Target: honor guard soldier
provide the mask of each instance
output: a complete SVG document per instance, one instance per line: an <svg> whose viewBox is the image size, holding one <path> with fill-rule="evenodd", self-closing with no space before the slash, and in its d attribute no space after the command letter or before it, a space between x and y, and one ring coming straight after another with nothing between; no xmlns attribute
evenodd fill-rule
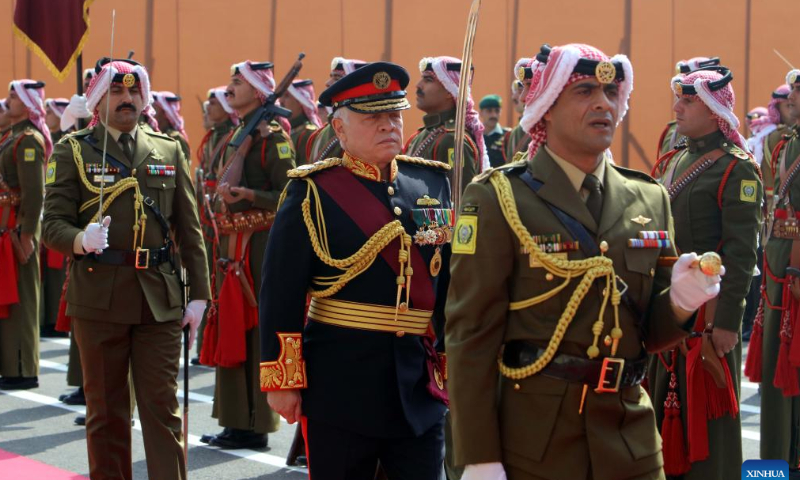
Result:
<svg viewBox="0 0 800 480"><path fill-rule="evenodd" d="M666 154L653 170L653 174L667 190L670 198L675 230L674 243L679 252L716 251L723 260L726 270L719 295L705 304L697 314L692 336L673 350L662 352L651 358L648 377L649 389L664 442L665 471L667 475L691 479L728 479L739 475L742 461L741 420L739 413L739 386L741 382L742 357L740 333L746 298L752 281L757 258L758 235L761 227L762 189L759 169L747 149L745 140L738 131L739 122L734 112L735 96L731 83L733 76L728 68L714 67L675 76L671 81L675 98L676 134L686 138L685 144Z"/></svg>
<svg viewBox="0 0 800 480"><path fill-rule="evenodd" d="M676 131L676 121L672 120L667 124L660 137L658 143L658 151L657 158L659 159L664 155L674 150L677 145L681 144L683 139ZM675 71L676 75L685 75L700 69L720 66L720 61L719 57L696 57L691 59L679 61L676 65Z"/></svg>
<svg viewBox="0 0 800 480"><path fill-rule="evenodd" d="M798 384L800 361L800 324L797 310L800 292L800 229L798 222L800 207L800 152L799 126L795 123L775 148L775 178L774 201L764 253L765 286L762 290L762 302L755 320L744 372L753 382L761 382L760 457L766 459L776 459L788 462L793 476L799 476L800 444L797 440L800 433L800 388ZM793 120L800 120L800 69L788 72L786 83L790 89L788 97L789 112Z"/></svg>
<svg viewBox="0 0 800 480"><path fill-rule="evenodd" d="M188 136L185 129L183 116L181 114L181 97L167 91L160 92L152 92L153 100L153 106L155 113L155 118L158 124L158 130L179 142L183 151L186 160L191 164L191 154L188 142Z"/></svg>
<svg viewBox="0 0 800 480"><path fill-rule="evenodd" d="M409 139L404 148L404 153L409 156L430 159L446 163L453 168L456 107L455 103L458 96L458 89L461 73L461 60L451 57L424 57L419 63L421 78L416 87L416 106L425 113L422 126ZM470 92L466 110L466 134L464 138L464 151L462 173L465 184L477 174L490 167L483 135L484 127L480 119ZM470 71L470 86L472 78Z"/></svg>
<svg viewBox="0 0 800 480"><path fill-rule="evenodd" d="M38 387L40 282L39 249L41 230L40 221L43 203L44 162L54 148L46 122L44 83L25 79L9 83L6 118L10 126L0 138L0 276L3 284L0 288L0 389L29 389Z"/></svg>
<svg viewBox="0 0 800 480"><path fill-rule="evenodd" d="M502 109L502 98L498 95L487 95L479 102L479 110L480 120L484 127L484 140L489 158L490 166L495 167L502 166L505 162L503 152L503 140L510 131L510 129L500 125L499 120Z"/></svg>
<svg viewBox="0 0 800 480"><path fill-rule="evenodd" d="M281 99L282 106L292 111L290 119L291 131L291 136L296 153L296 165L302 165L307 163L306 154L306 148L312 133L322 127L322 123L317 113L317 102L313 84L309 78L305 80L295 80Z"/></svg>
<svg viewBox="0 0 800 480"><path fill-rule="evenodd" d="M100 59L86 95L86 106L94 115L88 128L66 136L56 147L45 171L46 194L43 233L46 246L72 258L66 295L66 313L71 319L82 362L87 412L86 424L90 477L132 479L129 371L135 384L150 478L187 478L176 390L183 326L189 326L189 349L210 294L206 261L188 164L178 143L165 135L139 129L137 119L150 98L146 69L133 60ZM191 287L191 297L183 300L183 288L174 264L175 247L180 249L181 262L188 272L187 282Z"/></svg>
<svg viewBox="0 0 800 480"><path fill-rule="evenodd" d="M217 366L216 385L212 415L224 429L220 434L200 439L220 448L266 448L268 441L267 434L277 431L280 425L278 415L271 411L258 383L260 352L257 296L262 284L262 260L280 195L288 181L287 172L294 168L295 155L289 135L275 121L258 125L237 149L227 144L218 178L217 193L212 206L214 213L213 221L220 242L215 247L216 305L209 311L200 363ZM245 61L231 66L231 81L227 88L227 100L241 120L230 141L237 140L247 125L262 113L261 109L276 87L272 63Z"/></svg>
<svg viewBox="0 0 800 480"><path fill-rule="evenodd" d="M40 316L40 329L42 337L50 337L67 336L67 333L60 333L55 330L62 290L66 275L66 257L59 253L43 247L41 251L43 265L41 269L42 281L42 298ZM61 120L64 112L70 101L65 98L45 99L46 123L54 145L67 133L73 129L74 125L65 124L62 128Z"/></svg>
<svg viewBox="0 0 800 480"><path fill-rule="evenodd" d="M530 90L532 71L530 67L533 58L523 57L516 62L513 73L518 90L517 94L519 101L515 105L515 110L520 116L520 120L525 107L525 102ZM527 152L530 141L530 136L518 123L504 138L504 144L503 148L504 158L506 163L512 162L516 154L520 152Z"/></svg>
<svg viewBox="0 0 800 480"><path fill-rule="evenodd" d="M773 91L767 109L769 122L775 124L776 128L765 137L763 143L763 158L767 160L761 164L764 181L765 198L768 212L772 211L774 196L775 179L777 163L776 147L786 136L791 134L795 121L790 111L788 97L791 90L786 84L782 84Z"/></svg>
<svg viewBox="0 0 800 480"><path fill-rule="evenodd" d="M330 123L332 117L328 116L327 123L321 128L313 132L306 145L305 159L307 163L314 163L321 160L334 157L338 158L342 157L343 151ZM326 89L343 77L362 67L366 64L364 61L355 59L347 59L340 57L334 57L331 63L331 69L329 78L325 84Z"/></svg>
<svg viewBox="0 0 800 480"><path fill-rule="evenodd" d="M7 99L3 98L4 99L0 99L0 135L5 134L7 130L11 125L10 120L8 114L7 116L8 110Z"/></svg>
<svg viewBox="0 0 800 480"><path fill-rule="evenodd" d="M632 85L632 68L623 54L611 58L589 45L572 44L560 47L543 46L533 65L532 85L522 124L532 137L528 158L476 178L466 189L454 235L451 282L446 309L446 339L456 464L467 465L462 479L663 479L661 445L650 400L640 385L646 369L645 347L653 352L670 346L685 337L692 312L719 291L719 275L706 276L694 264L698 256L689 253L676 259L673 247L669 197L649 176L613 165L603 154L611 144L615 129L626 113ZM665 265L677 261L672 271Z"/></svg>
<svg viewBox="0 0 800 480"><path fill-rule="evenodd" d="M373 480L378 462L391 480L439 480L443 473L443 429L445 409L444 370L436 351L436 331L441 331L453 220L447 164L399 155L402 148L402 110L409 109L405 89L410 79L405 69L393 63L372 62L336 82L319 97L323 104L334 108L332 125L345 151L344 156L294 169L276 219L264 262L260 316L262 339L261 385L272 407L291 423L300 421L304 427L311 477L317 480ZM306 317L306 295L312 297Z"/></svg>

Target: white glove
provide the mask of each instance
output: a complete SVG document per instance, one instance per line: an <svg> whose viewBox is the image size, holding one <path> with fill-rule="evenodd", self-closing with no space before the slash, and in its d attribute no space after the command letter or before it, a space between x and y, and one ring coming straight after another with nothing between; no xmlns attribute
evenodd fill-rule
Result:
<svg viewBox="0 0 800 480"><path fill-rule="evenodd" d="M62 131L67 131L77 123L77 119L82 118L92 118L92 112L88 110L86 96L74 94L61 117L60 126Z"/></svg>
<svg viewBox="0 0 800 480"><path fill-rule="evenodd" d="M207 301L205 300L192 300L187 304L181 326L183 328L188 324L190 328L189 335L189 343L184 348L190 349L192 346L196 337L198 328L199 327L204 313L206 309Z"/></svg>
<svg viewBox="0 0 800 480"><path fill-rule="evenodd" d="M461 480L507 480L506 474L503 467L502 463L498 462L489 463L472 464L465 467Z"/></svg>
<svg viewBox="0 0 800 480"><path fill-rule="evenodd" d="M101 254L104 248L108 248L108 227L111 220L110 216L106 216L101 223L91 223L86 226L81 242L82 247L86 253L94 252L97 254Z"/></svg>
<svg viewBox="0 0 800 480"><path fill-rule="evenodd" d="M686 311L693 312L698 309L708 301L716 297L720 291L721 276L726 273L723 265L719 275L708 276L704 274L696 264L700 260L696 253L682 254L672 268L670 299L673 304Z"/></svg>

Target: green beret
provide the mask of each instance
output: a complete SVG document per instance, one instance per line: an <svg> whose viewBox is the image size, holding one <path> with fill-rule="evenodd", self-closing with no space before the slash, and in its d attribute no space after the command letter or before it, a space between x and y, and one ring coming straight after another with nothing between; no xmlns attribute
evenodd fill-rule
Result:
<svg viewBox="0 0 800 480"><path fill-rule="evenodd" d="M494 94L490 94L482 98L479 104L479 109L494 108L502 108L502 98L498 95Z"/></svg>

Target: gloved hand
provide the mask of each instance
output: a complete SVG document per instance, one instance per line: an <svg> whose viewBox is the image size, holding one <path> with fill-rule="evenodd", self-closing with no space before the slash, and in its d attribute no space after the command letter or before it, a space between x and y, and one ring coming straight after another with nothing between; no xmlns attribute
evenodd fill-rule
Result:
<svg viewBox="0 0 800 480"><path fill-rule="evenodd" d="M465 467L461 480L507 480L506 474L503 467L502 463L498 462L489 463L472 464Z"/></svg>
<svg viewBox="0 0 800 480"><path fill-rule="evenodd" d="M726 273L723 265L719 275L707 276L698 267L699 258L695 252L681 255L673 267L671 279L670 300L676 306L686 311L693 312L698 309L708 301L716 297L720 291L721 276Z"/></svg>
<svg viewBox="0 0 800 480"><path fill-rule="evenodd" d="M101 254L104 248L108 248L108 227L111 220L110 216L106 216L101 223L91 223L85 228L83 237L81 241L82 247L86 253L94 252L97 254Z"/></svg>
<svg viewBox="0 0 800 480"><path fill-rule="evenodd" d="M88 110L86 96L74 94L61 117L60 124L62 131L67 131L76 124L77 119L84 118L92 118L92 112Z"/></svg>
<svg viewBox="0 0 800 480"><path fill-rule="evenodd" d="M199 327L208 302L205 300L192 300L187 304L181 326L183 328L188 324L190 329L189 334L189 343L185 348L190 349L192 346L196 337L198 328Z"/></svg>

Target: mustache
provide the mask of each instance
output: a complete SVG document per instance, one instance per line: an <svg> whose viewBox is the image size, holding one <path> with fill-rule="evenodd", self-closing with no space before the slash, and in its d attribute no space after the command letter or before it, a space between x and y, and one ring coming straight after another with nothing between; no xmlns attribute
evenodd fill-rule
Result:
<svg viewBox="0 0 800 480"><path fill-rule="evenodd" d="M130 103L124 103L115 108L115 112L119 112L125 109L130 109L128 110L136 111L136 109L134 105Z"/></svg>

